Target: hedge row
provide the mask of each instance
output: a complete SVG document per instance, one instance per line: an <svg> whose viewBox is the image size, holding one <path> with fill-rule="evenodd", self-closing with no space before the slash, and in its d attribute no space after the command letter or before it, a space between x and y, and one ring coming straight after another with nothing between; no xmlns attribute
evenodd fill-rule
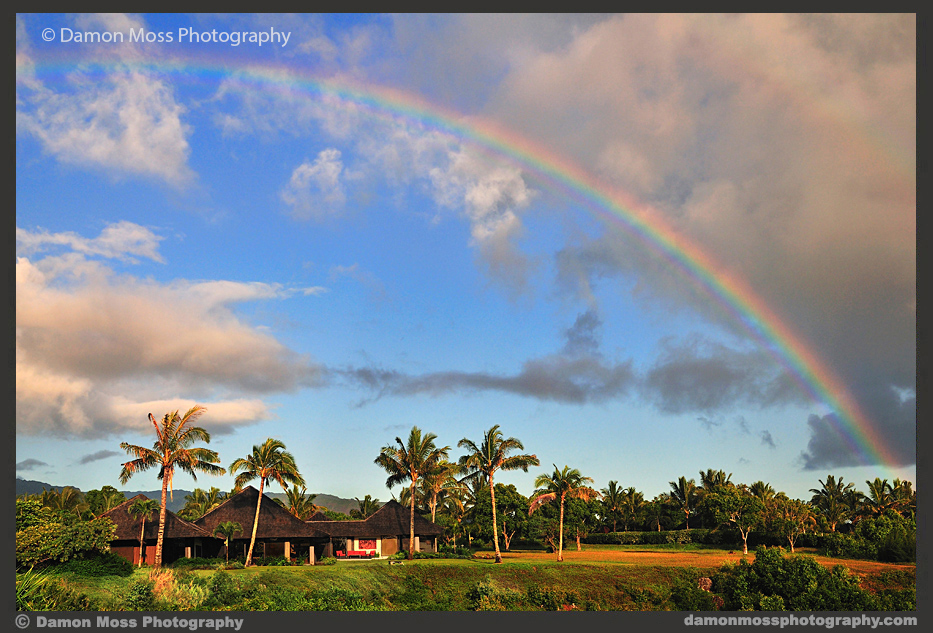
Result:
<svg viewBox="0 0 933 633"><path fill-rule="evenodd" d="M581 542L589 544L641 545L690 544L720 545L727 546L731 545L740 546L742 541L739 531L734 529L721 528L716 530L706 529L674 530L659 531L594 533L582 538ZM777 535L753 532L748 537L749 548L762 545L787 547L788 543L786 539ZM820 547L822 539L821 535L805 534L798 538L795 545L799 547Z"/></svg>

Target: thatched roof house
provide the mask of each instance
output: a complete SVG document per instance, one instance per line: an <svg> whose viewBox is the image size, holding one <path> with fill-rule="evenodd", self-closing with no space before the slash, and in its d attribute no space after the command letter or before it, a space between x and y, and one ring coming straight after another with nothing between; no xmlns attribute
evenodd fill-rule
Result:
<svg viewBox="0 0 933 633"><path fill-rule="evenodd" d="M334 545L334 552L369 552L376 556L387 556L401 550L407 550L410 533L411 511L394 500L390 500L370 516L362 520L348 520L308 521L313 525L329 534ZM415 550L420 551L436 551L436 537L443 533L443 528L423 518L415 512Z"/></svg>
<svg viewBox="0 0 933 633"><path fill-rule="evenodd" d="M351 557L356 554L371 557L389 556L400 550L408 550L411 511L393 500L388 502L367 519L333 521L318 511L308 522L297 518L285 508L264 494L259 507L259 519L253 558L280 556L312 562L323 556ZM168 510L163 550L163 562L170 562L182 556L208 557L225 556L223 539L212 535L220 523L237 522L241 528L230 541L230 557L245 556L251 539L259 492L253 486L248 486L195 521L189 523ZM127 514L127 508L134 499L146 497L138 495L107 513L117 526L117 537L112 544L112 550L135 562L139 561L139 535L140 523ZM415 551L436 551L437 537L444 529L415 513ZM152 520L145 522L144 561L153 559L158 526L158 516L155 512Z"/></svg>
<svg viewBox="0 0 933 633"><path fill-rule="evenodd" d="M142 526L142 520L135 518L127 511L136 499L148 500L145 495L139 494L100 515L111 519L116 526L115 538L111 543L111 551L120 555L138 565L140 554L140 530L143 526L143 562L154 561L159 525L159 508L155 510ZM210 549L216 539L206 530L177 516L166 508L166 520L163 538L163 562L171 562L184 556L200 556L205 545Z"/></svg>

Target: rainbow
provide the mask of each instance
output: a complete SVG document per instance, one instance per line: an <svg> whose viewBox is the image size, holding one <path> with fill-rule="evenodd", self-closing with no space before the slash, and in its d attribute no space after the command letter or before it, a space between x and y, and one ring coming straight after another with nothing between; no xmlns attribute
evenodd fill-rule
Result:
<svg viewBox="0 0 933 633"><path fill-rule="evenodd" d="M349 105L381 119L403 121L444 133L512 163L583 202L600 217L623 227L716 301L783 366L811 398L828 406L834 414L827 417L834 429L865 465L879 464L893 469L899 462L843 382L793 330L746 283L709 254L675 230L659 212L635 200L631 195L607 185L573 162L555 152L489 120L472 117L430 103L419 96L390 87L359 83L352 80L318 77L307 71L281 65L246 65L230 69L229 64L174 59L143 63L67 61L38 63L28 69L38 77L62 75L80 68L82 73L93 75L135 70L208 84L220 83L242 90L272 90Z"/></svg>

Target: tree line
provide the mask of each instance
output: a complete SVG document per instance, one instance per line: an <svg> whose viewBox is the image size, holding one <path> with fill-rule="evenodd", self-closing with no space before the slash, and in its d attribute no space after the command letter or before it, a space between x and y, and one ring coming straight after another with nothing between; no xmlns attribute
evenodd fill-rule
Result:
<svg viewBox="0 0 933 633"><path fill-rule="evenodd" d="M646 501L643 493L612 480L599 491L578 469L553 465L553 472L540 474L535 480L535 491L527 498L513 487L494 483L495 472L527 469L541 465L536 455L523 453L524 445L516 437L505 437L498 425L492 426L478 442L465 437L456 444L466 452L454 462L450 460L451 446L438 446L436 435L414 426L404 441L400 436L382 448L373 462L387 472L387 489L406 483L397 500L411 509L408 558L413 558L415 512L444 527L444 539L456 548L458 539L491 541L497 563L501 563L500 535L507 551L517 537L547 543L562 561L566 536L574 537L579 550L581 538L595 532L659 531L696 527L715 529L727 525L738 531L747 554L749 533L759 529L786 538L792 552L801 534L848 532L861 521L892 513L915 523L916 492L909 480L867 480L867 494L856 490L854 484L828 474L809 500L793 499L764 482L732 483L732 473L711 469L699 472L699 481L683 476L669 482L670 490ZM118 478L122 485L139 472L155 469L162 483L161 500L132 504L128 511L140 524L141 542L146 522L158 511L159 523L154 566L161 566L167 500L176 468L191 475L237 473L232 491L226 493L213 486L207 491L197 488L188 496L180 517L195 521L251 482L258 480L260 503L264 488L274 481L286 492L286 501L274 500L303 521L323 510L330 518L367 518L380 507L379 500L366 495L348 517L315 505L292 455L279 439L270 438L223 469L217 453L194 444L210 442L210 433L194 424L207 409L197 404L182 415L178 411L166 413L160 421L149 413L157 437L151 448L124 443L119 446L134 458L123 464ZM32 503L63 516L92 520L126 500L124 494L109 486L83 494L71 487L30 496ZM259 519L258 504L245 563L251 564ZM218 535L228 540L243 528L238 525L218 526Z"/></svg>

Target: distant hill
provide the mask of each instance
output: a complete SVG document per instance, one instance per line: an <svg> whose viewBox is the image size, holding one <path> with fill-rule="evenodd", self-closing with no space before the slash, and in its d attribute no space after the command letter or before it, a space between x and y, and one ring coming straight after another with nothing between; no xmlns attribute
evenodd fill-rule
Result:
<svg viewBox="0 0 933 633"><path fill-rule="evenodd" d="M357 509L358 505L356 499L347 499L323 493L319 493L315 499L315 503L330 510L347 514L353 509ZM58 492L66 486L56 486L43 482L23 479L16 477L16 495L27 494L39 494L46 490L54 490ZM173 512L177 512L185 506L185 496L191 494L192 490L185 490L175 489L173 494L174 499L170 496L166 507ZM133 491L123 490L124 494L128 499L138 494L143 494L151 499L160 500L161 496L161 489L144 491L137 490ZM270 497L286 501L286 495L282 492L265 492Z"/></svg>

